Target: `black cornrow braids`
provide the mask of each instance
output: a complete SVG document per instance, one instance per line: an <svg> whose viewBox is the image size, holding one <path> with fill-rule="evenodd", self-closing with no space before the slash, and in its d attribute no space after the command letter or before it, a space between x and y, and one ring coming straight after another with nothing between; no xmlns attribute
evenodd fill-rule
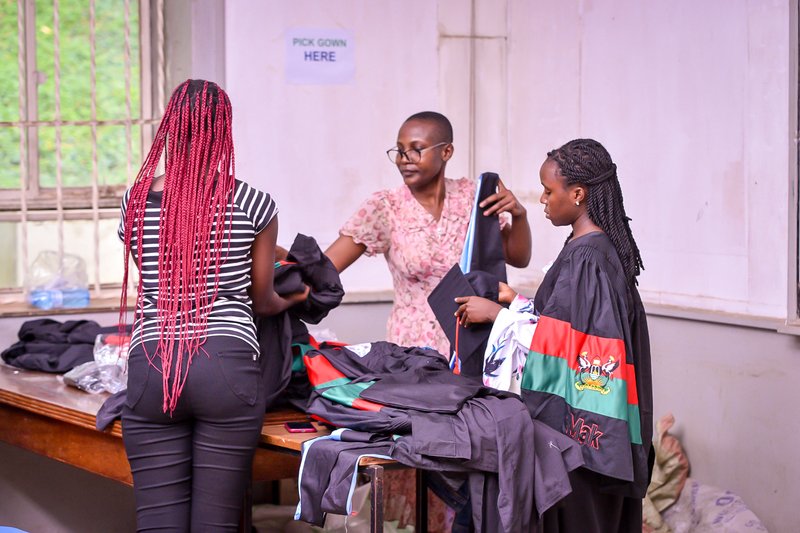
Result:
<svg viewBox="0 0 800 533"><path fill-rule="evenodd" d="M590 219L602 229L610 238L619 256L628 280L635 282L635 279L644 268L640 253L632 234L627 216L624 208L622 191L617 176L616 167L606 149L598 142L592 139L575 139L548 153L548 157L557 163L568 185L581 184L587 189L587 211Z"/></svg>

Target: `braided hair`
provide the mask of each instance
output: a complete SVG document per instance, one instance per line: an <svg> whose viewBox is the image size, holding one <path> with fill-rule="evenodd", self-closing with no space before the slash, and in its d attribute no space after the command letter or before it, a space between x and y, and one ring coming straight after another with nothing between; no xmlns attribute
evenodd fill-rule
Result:
<svg viewBox="0 0 800 533"><path fill-rule="evenodd" d="M163 153L165 169L158 233L158 272L157 321L161 330L154 354L146 354L152 367L155 355L160 356L164 397L163 410L173 412L185 383L192 357L200 350L205 338L208 316L217 297L220 268L226 257L228 240L223 238L230 229L232 212L229 206L235 186L234 150L232 136L232 108L227 94L215 83L202 80L187 80L176 88L170 99L149 152L130 190L124 227L125 265L120 308L120 325L124 325L126 314L129 257L134 248L138 269L142 273L144 223L147 196ZM134 323L143 318L143 276L139 275ZM191 335L180 335L181 326L191 328Z"/></svg>
<svg viewBox="0 0 800 533"><path fill-rule="evenodd" d="M627 279L632 282L644 268L640 253L632 234L629 223L630 219L625 212L621 188L617 177L616 166L607 150L598 142L592 139L575 139L548 153L548 158L556 162L561 173L565 178L567 186L579 184L587 189L587 212L590 219L606 233L611 240L621 261ZM571 233L567 240L573 238Z"/></svg>

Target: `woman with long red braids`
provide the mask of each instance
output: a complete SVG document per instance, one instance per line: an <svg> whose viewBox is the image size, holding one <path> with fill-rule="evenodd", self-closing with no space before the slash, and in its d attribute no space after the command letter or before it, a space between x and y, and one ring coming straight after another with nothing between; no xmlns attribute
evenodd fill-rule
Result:
<svg viewBox="0 0 800 533"><path fill-rule="evenodd" d="M152 146L135 181L123 199L119 236L125 244L125 276L121 298L121 322L125 322L129 256L140 271L129 357L128 393L122 417L124 441L133 476L138 530L179 531L236 531L265 410L259 349L252 314L274 315L305 298L305 293L285 299L274 293L273 269L278 228L277 209L270 196L236 179L230 99L213 81L188 80L176 88L169 101ZM155 176L163 155L165 173Z"/></svg>

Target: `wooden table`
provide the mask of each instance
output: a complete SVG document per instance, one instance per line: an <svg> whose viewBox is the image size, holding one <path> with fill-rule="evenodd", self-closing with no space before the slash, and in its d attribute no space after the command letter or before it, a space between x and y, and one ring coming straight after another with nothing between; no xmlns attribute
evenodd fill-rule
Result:
<svg viewBox="0 0 800 533"><path fill-rule="evenodd" d="M0 362L0 440L105 477L127 484L132 485L130 469L121 439L122 434L120 421L116 420L106 431L97 431L95 424L96 413L106 398L106 394L90 394L63 384L58 375L14 368ZM259 448L254 456L253 481L264 481L294 478L299 467L299 458L270 449ZM265 419L265 427L272 427L304 416L294 411L280 410L269 414Z"/></svg>
<svg viewBox="0 0 800 533"><path fill-rule="evenodd" d="M103 432L96 429L96 414L108 394L90 394L64 384L59 375L15 368L0 362L0 440L53 459L128 485L133 485L130 469L122 442L122 429L119 419ZM256 482L295 478L299 470L301 446L304 441L327 434L328 430L317 424L318 433L289 433L283 426L284 422L305 420L307 416L297 411L285 409L266 413L260 444L254 456L252 480ZM370 520L372 530L378 533L383 530L383 472L386 465L397 465L392 461L377 459L364 459L360 464L370 478L372 511ZM419 498L427 489L418 470L417 524L427 524L427 497ZM251 494L248 490L248 499L242 521L242 531L250 531Z"/></svg>
<svg viewBox="0 0 800 533"><path fill-rule="evenodd" d="M64 384L59 375L42 372L19 369L7 365L0 361L0 440L50 458L128 485L132 485L130 468L122 441L122 425L118 419L104 431L96 430L96 413L109 394L90 394ZM294 478L298 471L301 458L296 454L281 453L273 449L259 448L254 455L252 480L258 482ZM305 416L295 411L281 410L267 414L264 428L282 427L284 422L301 419ZM248 493L248 504L244 509L241 523L243 531L250 532L251 519L250 494Z"/></svg>
<svg viewBox="0 0 800 533"><path fill-rule="evenodd" d="M130 485L132 481L128 462L121 441L121 426L118 420L105 433L95 429L95 414L108 395L92 395L64 385L55 374L17 369L0 363L0 440L105 477Z"/></svg>

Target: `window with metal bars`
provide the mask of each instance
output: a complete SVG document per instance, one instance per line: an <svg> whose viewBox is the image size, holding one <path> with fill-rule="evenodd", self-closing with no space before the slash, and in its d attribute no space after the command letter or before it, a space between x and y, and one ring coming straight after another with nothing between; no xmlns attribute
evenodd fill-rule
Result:
<svg viewBox="0 0 800 533"><path fill-rule="evenodd" d="M0 0L0 248L8 253L0 254L0 291L13 298L23 292L27 269L40 252L48 250L79 255L85 260L91 287L99 294L103 287L120 285L123 255L116 234L120 198L140 166L142 154L148 150L163 102L163 0Z"/></svg>

